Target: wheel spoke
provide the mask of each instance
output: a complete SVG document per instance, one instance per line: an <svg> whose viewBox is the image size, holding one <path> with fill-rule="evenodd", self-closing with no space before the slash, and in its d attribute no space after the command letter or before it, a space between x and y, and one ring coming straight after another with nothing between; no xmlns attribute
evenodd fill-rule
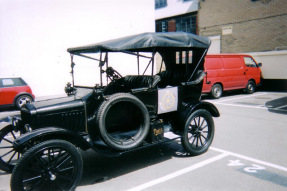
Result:
<svg viewBox="0 0 287 191"><path fill-rule="evenodd" d="M190 140L195 137L194 136L192 133L191 135L188 139Z"/></svg>
<svg viewBox="0 0 287 191"><path fill-rule="evenodd" d="M39 179L41 179L41 175L40 175L27 179L26 179L21 182L25 183L33 181Z"/></svg>
<svg viewBox="0 0 287 191"><path fill-rule="evenodd" d="M196 119L196 118L193 119L195 126L197 126Z"/></svg>
<svg viewBox="0 0 287 191"><path fill-rule="evenodd" d="M40 168L44 169L47 162L42 158L43 157L38 154L37 153L34 157L34 158L39 166Z"/></svg>
<svg viewBox="0 0 287 191"><path fill-rule="evenodd" d="M10 143L13 144L13 142L5 138L1 139L4 140L5 140L5 141Z"/></svg>
<svg viewBox="0 0 287 191"><path fill-rule="evenodd" d="M73 166L70 167L64 168L65 169L60 169L59 172L62 172L76 168Z"/></svg>
<svg viewBox="0 0 287 191"><path fill-rule="evenodd" d="M205 136L201 134L201 138L202 136L205 140L205 142L208 140Z"/></svg>
<svg viewBox="0 0 287 191"><path fill-rule="evenodd" d="M17 152L15 150L12 156L11 156L7 163L9 164L14 157Z"/></svg>
<svg viewBox="0 0 287 191"><path fill-rule="evenodd" d="M193 145L196 139L196 138L195 136L191 144L192 145Z"/></svg>
<svg viewBox="0 0 287 191"><path fill-rule="evenodd" d="M202 147L204 145L202 141L201 136L200 135L199 139Z"/></svg>
<svg viewBox="0 0 287 191"><path fill-rule="evenodd" d="M9 132L11 133L14 139L16 139L16 137L13 132L14 131Z"/></svg>
<svg viewBox="0 0 287 191"><path fill-rule="evenodd" d="M64 156L66 153L63 153L62 155L62 150L60 150L56 158L54 158L53 163L53 165L55 165L60 157ZM54 150L53 153L55 153Z"/></svg>
<svg viewBox="0 0 287 191"><path fill-rule="evenodd" d="M1 156L0 157L1 158L2 158L6 156L14 151L14 149L13 149L9 151L8 152Z"/></svg>
<svg viewBox="0 0 287 191"><path fill-rule="evenodd" d="M32 185L33 186L28 189L30 191L31 191L38 187L41 183L43 181L39 180L37 182ZM25 188L25 190L26 190L26 189Z"/></svg>
<svg viewBox="0 0 287 191"><path fill-rule="evenodd" d="M13 146L3 146L5 147L0 147L0 149L4 149L13 148Z"/></svg>
<svg viewBox="0 0 287 191"><path fill-rule="evenodd" d="M61 161L60 160L60 164L59 164L55 167L58 168L62 165L69 159L72 157L69 155L66 157Z"/></svg>
<svg viewBox="0 0 287 191"><path fill-rule="evenodd" d="M18 151L17 160L19 160L21 153L19 152Z"/></svg>
<svg viewBox="0 0 287 191"><path fill-rule="evenodd" d="M208 127L208 124L206 125L205 126L201 128L201 131L207 127Z"/></svg>

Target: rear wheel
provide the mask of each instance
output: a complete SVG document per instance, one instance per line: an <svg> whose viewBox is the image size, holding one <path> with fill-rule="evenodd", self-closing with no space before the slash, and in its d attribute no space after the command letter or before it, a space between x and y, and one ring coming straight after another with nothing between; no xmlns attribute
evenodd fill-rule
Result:
<svg viewBox="0 0 287 191"><path fill-rule="evenodd" d="M82 158L77 148L69 142L61 140L50 140L38 144L33 147L23 154L23 157L19 161L13 170L11 178L11 191L18 190L74 190L78 184L81 178L83 166Z"/></svg>
<svg viewBox="0 0 287 191"><path fill-rule="evenodd" d="M21 135L20 131L14 131L14 127L12 125L8 125L0 130L0 153L1 151L0 158L0 169L7 172L12 172L13 169L15 165L21 156L21 153L17 152L13 147L13 143L15 139Z"/></svg>
<svg viewBox="0 0 287 191"><path fill-rule="evenodd" d="M214 84L211 90L211 94L210 92L212 98L218 99L219 98L222 96L223 90L222 86L219 84Z"/></svg>
<svg viewBox="0 0 287 191"><path fill-rule="evenodd" d="M186 121L183 135L181 139L182 144L185 150L189 153L194 156L199 155L207 151L211 144L213 140L214 134L214 125L212 117L209 112L203 109L199 109L194 112L190 115Z"/></svg>
<svg viewBox="0 0 287 191"><path fill-rule="evenodd" d="M109 146L117 150L127 150L132 149L138 146L146 137L149 131L150 119L148 111L144 104L140 100L134 96L129 94L123 93L117 93L107 98L107 100L103 102L98 111L97 116L97 127L98 133L102 140Z"/></svg>

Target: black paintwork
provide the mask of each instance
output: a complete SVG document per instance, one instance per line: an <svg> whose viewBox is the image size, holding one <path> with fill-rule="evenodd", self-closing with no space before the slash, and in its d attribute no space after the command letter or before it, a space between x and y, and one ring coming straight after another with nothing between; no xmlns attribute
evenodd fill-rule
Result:
<svg viewBox="0 0 287 191"><path fill-rule="evenodd" d="M112 94L121 92L132 94L141 100L148 110L152 129L156 129L157 125L171 124L173 132L180 135L184 127L184 122L189 115L194 111L198 109L205 109L210 112L212 116L218 117L219 113L215 106L209 103L200 101L203 80L199 78L203 70L204 57L210 44L210 40L205 38L184 33L156 34L145 33L141 35L110 41L89 46L67 49L72 54L83 56L82 53L103 51L107 54L106 52L122 52L132 54L137 51L152 52L151 62L154 64L154 56L156 52L160 54L165 64L166 71L150 76L129 76L123 77L111 68L106 69L111 81L107 86L98 85L93 88L81 87L73 87L69 83L66 88L68 96L60 98L36 102L25 106L21 111L21 117L15 128L33 129L33 131L27 133L16 139L14 146L18 149L24 148L28 143L50 139L62 139L67 140L84 149L88 148L92 148L102 153L112 153L119 154L119 152L109 148L100 140L91 140L88 131L91 128L97 128L95 124L97 110L102 102ZM157 114L158 102L158 89L169 87L178 87L178 106L177 111L161 114ZM192 51L192 64L176 64L176 51ZM161 142L167 141L167 138L148 137L146 141L140 147ZM101 76L104 71L102 68L105 64L108 65L107 60L100 58ZM117 46L127 40L126 44L135 43L129 50L126 45L125 47ZM154 39L158 39L157 43L152 42ZM72 59L72 75L74 64ZM88 55L83 57L91 58ZM145 43L144 40L150 40ZM138 39L138 43L134 42Z"/></svg>

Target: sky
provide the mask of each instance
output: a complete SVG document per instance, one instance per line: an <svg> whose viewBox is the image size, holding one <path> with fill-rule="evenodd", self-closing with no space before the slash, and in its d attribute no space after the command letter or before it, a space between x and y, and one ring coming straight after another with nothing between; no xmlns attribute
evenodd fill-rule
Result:
<svg viewBox="0 0 287 191"><path fill-rule="evenodd" d="M22 77L31 87L36 96L44 96L60 94L64 94L64 87L68 81L71 81L70 70L70 55L66 52L67 48L85 45L125 36L146 32L155 32L154 0L49 0L0 0L0 77ZM86 74L82 77L87 79Z"/></svg>

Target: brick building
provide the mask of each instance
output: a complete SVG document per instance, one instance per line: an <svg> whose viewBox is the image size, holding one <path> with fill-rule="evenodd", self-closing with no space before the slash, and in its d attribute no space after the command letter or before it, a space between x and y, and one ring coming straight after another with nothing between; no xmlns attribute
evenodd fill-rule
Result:
<svg viewBox="0 0 287 191"><path fill-rule="evenodd" d="M207 36L213 41L208 53L244 53L252 55L257 61L263 63L262 71L264 79L275 80L270 82L272 87L275 81L280 86L284 86L283 89L287 90L287 0L155 0L156 32L184 31L189 32L203 36Z"/></svg>
<svg viewBox="0 0 287 191"><path fill-rule="evenodd" d="M206 0L201 0L199 4L198 17L198 34L204 36L219 36L221 41L221 53L258 52L280 50L287 50L287 4L286 0Z"/></svg>

